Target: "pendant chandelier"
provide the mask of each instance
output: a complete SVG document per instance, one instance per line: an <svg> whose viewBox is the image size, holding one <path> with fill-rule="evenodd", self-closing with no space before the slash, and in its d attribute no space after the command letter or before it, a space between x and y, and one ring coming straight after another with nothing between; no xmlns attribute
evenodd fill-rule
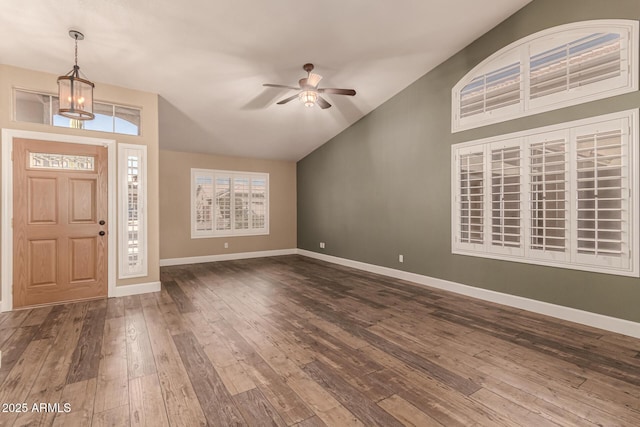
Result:
<svg viewBox="0 0 640 427"><path fill-rule="evenodd" d="M77 46L78 40L84 40L84 35L78 31L74 30L70 30L68 35L75 40L75 64L73 68L70 72L63 76L57 78L59 92L58 90L59 107L58 114L71 119L80 120L90 120L94 119L93 106L93 95L94 83L80 76L80 68L77 64Z"/></svg>

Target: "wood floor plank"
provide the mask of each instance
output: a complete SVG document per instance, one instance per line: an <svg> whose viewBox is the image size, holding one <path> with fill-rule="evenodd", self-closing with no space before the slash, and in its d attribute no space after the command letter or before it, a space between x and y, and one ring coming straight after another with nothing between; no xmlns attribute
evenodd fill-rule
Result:
<svg viewBox="0 0 640 427"><path fill-rule="evenodd" d="M230 394L192 332L172 336L175 344L205 415L210 425L236 425L243 424L243 418L236 406Z"/></svg>
<svg viewBox="0 0 640 427"><path fill-rule="evenodd" d="M99 365L96 396L94 402L94 413L103 412L129 404L128 387L127 358L125 330L125 321L124 317L113 317L106 320L104 325L102 352Z"/></svg>
<svg viewBox="0 0 640 427"><path fill-rule="evenodd" d="M131 427L162 427L169 426L167 415L159 380L156 374L145 375L132 378L129 382L129 393L130 401L129 403Z"/></svg>
<svg viewBox="0 0 640 427"><path fill-rule="evenodd" d="M403 426L399 421L367 398L321 362L317 361L308 364L303 367L304 371L331 393L338 401L357 417L366 425L374 426Z"/></svg>
<svg viewBox="0 0 640 427"><path fill-rule="evenodd" d="M377 403L380 407L400 421L404 426L425 427L442 427L443 425L439 422L426 414L407 401L396 395L393 395Z"/></svg>
<svg viewBox="0 0 640 427"><path fill-rule="evenodd" d="M293 427L326 427L326 424L316 415L293 425Z"/></svg>
<svg viewBox="0 0 640 427"><path fill-rule="evenodd" d="M24 352L11 369L6 376L5 380L0 385L0 404L23 403L27 403L27 410L31 410L32 401L28 403L26 399L33 384L37 381L38 375L49 351L51 347L51 339L30 341ZM20 413L10 412L6 413L0 413L0 421L10 426Z"/></svg>
<svg viewBox="0 0 640 427"><path fill-rule="evenodd" d="M179 313L187 313L196 311L194 306L177 283L174 281L166 281L168 282L163 282L162 286L164 287L173 300L178 309Z"/></svg>
<svg viewBox="0 0 640 427"><path fill-rule="evenodd" d="M124 316L125 302L124 298L110 298L107 302L107 306L106 319L110 319L114 318L123 317Z"/></svg>
<svg viewBox="0 0 640 427"><path fill-rule="evenodd" d="M19 311L13 312L11 316L7 316L4 321L0 325L0 329L8 329L17 328L23 325L23 324L30 315L33 310L17 310Z"/></svg>
<svg viewBox="0 0 640 427"><path fill-rule="evenodd" d="M32 403L52 403L61 402L61 398L72 359L73 353L79 339L86 310L86 305L80 304L70 306L69 315L63 318L64 322L59 327L59 332L56 336L51 348L46 357L38 376L31 389L26 401ZM15 425L51 425L56 413L43 411L39 412L31 411L21 414L17 419Z"/></svg>
<svg viewBox="0 0 640 427"><path fill-rule="evenodd" d="M156 372L156 366L143 311L139 296L129 296L124 298L126 334L126 349L128 377L135 378L152 374Z"/></svg>
<svg viewBox="0 0 640 427"><path fill-rule="evenodd" d="M79 339L72 358L72 362L67 379L67 384L86 380L97 377L98 373L106 313L106 307L101 307L87 312Z"/></svg>
<svg viewBox="0 0 640 427"><path fill-rule="evenodd" d="M288 425L303 421L304 420L313 417L314 413L307 404L285 381L283 377L273 370L263 358L256 353L253 353L245 357L243 365L257 387L275 408Z"/></svg>
<svg viewBox="0 0 640 427"><path fill-rule="evenodd" d="M115 407L102 412L94 413L91 425L93 427L113 427L128 426L130 425L129 412L129 406L127 405Z"/></svg>
<svg viewBox="0 0 640 427"><path fill-rule="evenodd" d="M203 410L198 402L197 398L179 354L172 339L162 314L153 295L147 294L149 296L141 296L141 301L151 344L155 359L157 373L162 391L168 418L170 425L187 427L208 425Z"/></svg>
<svg viewBox="0 0 640 427"><path fill-rule="evenodd" d="M30 326L28 327L18 327L13 332L5 341L2 345L2 364L0 367L0 386L15 365L20 359L27 348L36 335L38 330L38 326Z"/></svg>
<svg viewBox="0 0 640 427"><path fill-rule="evenodd" d="M22 322L21 326L40 326L46 319L53 308L53 306L49 306L45 307L40 307L32 309L26 319Z"/></svg>
<svg viewBox="0 0 640 427"><path fill-rule="evenodd" d="M91 379L68 384L64 388L61 397L61 403L69 405L71 411L67 412L57 413L54 419L53 427L66 427L70 426L79 427L90 426L93 418L93 408L97 382L96 377Z"/></svg>
<svg viewBox="0 0 640 427"><path fill-rule="evenodd" d="M41 324L35 339L40 339L55 338L58 330L64 322L63 321L64 317L68 316L72 306L71 304L65 304L53 306L50 312ZM87 305L82 304L84 308ZM81 317L84 318L84 312Z"/></svg>
<svg viewBox="0 0 640 427"><path fill-rule="evenodd" d="M244 419L249 426L286 426L285 422L280 416L276 410L258 389L255 388L233 396L233 398Z"/></svg>

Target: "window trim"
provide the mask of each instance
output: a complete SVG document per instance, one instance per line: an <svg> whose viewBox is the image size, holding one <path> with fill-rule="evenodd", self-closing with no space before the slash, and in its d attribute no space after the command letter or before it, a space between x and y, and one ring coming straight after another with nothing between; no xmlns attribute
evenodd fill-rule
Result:
<svg viewBox="0 0 640 427"><path fill-rule="evenodd" d="M190 191L190 221L191 239L228 237L251 236L270 235L270 225L269 221L270 217L270 188L269 184L270 174L266 172L251 172L211 169L191 168ZM232 228L231 230L216 230L200 231L196 230L196 211L195 207L196 193L195 179L198 174L213 176L215 182L216 175L227 175L233 178L253 178L257 177L265 179L266 183L265 220L265 228L257 229L250 228L246 230L237 230Z"/></svg>
<svg viewBox="0 0 640 427"><path fill-rule="evenodd" d="M453 134L459 132L558 109L639 90L640 63L638 50L640 25L637 20L615 19L603 19L575 22L546 29L520 39L502 48L485 59L462 77L452 89L451 130ZM567 96L560 100L555 100L548 99L549 103L532 107L529 93L530 45L556 35L565 35L574 32L583 34L585 30L596 31L600 29L606 29L628 35L627 41L628 63L629 68L626 85L610 89L602 89L598 91L572 92L578 94L571 97ZM505 58L519 59L521 68L521 90L523 94L517 108L512 108L505 114L486 115L471 123L461 123L460 113L460 94L463 88L476 78L504 65ZM486 68L493 63L498 63L497 67Z"/></svg>
<svg viewBox="0 0 640 427"><path fill-rule="evenodd" d="M134 144L118 143L118 201L119 205L118 220L118 248L119 270L118 279L124 279L148 276L148 252L147 199L147 146ZM128 208L128 187L127 182L128 172L127 167L128 157L132 151L138 154L139 160L139 175L140 179L139 183L138 204L140 212L138 217L141 224L140 228L138 248L141 259L141 264L139 269L131 270L128 258L128 230L127 226Z"/></svg>
<svg viewBox="0 0 640 427"><path fill-rule="evenodd" d="M451 254L471 256L530 264L633 277L640 277L640 237L640 210L637 206L640 194L640 186L637 181L640 174L639 148L639 109L634 109L533 129L456 144L451 146ZM584 127L619 119L627 119L629 124L627 145L629 170L628 178L630 194L628 227L630 236L628 240L629 250L629 267L626 269L589 264L579 264L575 261L527 257L525 247L528 243L526 239L530 216L527 204L529 190L525 186L528 180L521 181L521 204L523 208L522 221L523 255L511 255L489 250L491 243L486 236L491 234L484 231L485 238L481 247L465 247L456 241L460 225L458 201L459 187L459 171L457 156L461 153L470 152L474 149L483 151L492 144L503 142L515 144L515 140L519 139L524 150L528 142L524 140L539 134L572 130L572 138L574 128ZM574 181L575 168L573 166L566 171L569 176L569 205L568 230L571 234L576 228L572 208L575 204L573 200L576 189L572 186ZM486 229L491 219L489 204L485 200L483 224ZM526 175L527 161L521 167ZM578 238L571 236L569 240L571 244ZM564 252L570 258L572 250ZM483 185L487 188L487 176Z"/></svg>

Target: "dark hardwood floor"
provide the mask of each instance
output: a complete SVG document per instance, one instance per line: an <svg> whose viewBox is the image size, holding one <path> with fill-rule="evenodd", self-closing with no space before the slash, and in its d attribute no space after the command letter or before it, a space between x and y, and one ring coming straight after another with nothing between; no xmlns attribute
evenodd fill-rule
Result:
<svg viewBox="0 0 640 427"><path fill-rule="evenodd" d="M5 313L0 315L0 349L3 355L0 370L0 425L113 426L227 426L231 425L364 426L547 426L640 426L640 340L562 321L299 256L279 257L162 268L162 291L158 293Z"/></svg>

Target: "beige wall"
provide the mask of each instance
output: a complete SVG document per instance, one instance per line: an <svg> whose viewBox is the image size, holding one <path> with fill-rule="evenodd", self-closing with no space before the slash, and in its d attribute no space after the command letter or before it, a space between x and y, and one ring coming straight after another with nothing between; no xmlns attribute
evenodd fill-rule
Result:
<svg viewBox="0 0 640 427"><path fill-rule="evenodd" d="M282 249L291 249L296 247L296 162L263 160L229 157L160 150L160 259L167 259ZM213 169L269 173L269 204L270 234L261 236L222 237L190 239L190 180L191 168ZM229 242L229 249L224 248L224 242Z"/></svg>
<svg viewBox="0 0 640 427"><path fill-rule="evenodd" d="M148 254L149 276L124 280L117 280L117 286L139 283L155 282L159 280L159 239L158 230L159 226L158 187L158 154L159 150L158 125L158 98L156 94L138 91L96 82L94 100L142 108L141 136L120 135L111 133L56 127L40 124L17 122L13 120L13 88L32 90L46 93L57 94L57 75L49 74L0 64L0 128L91 137L98 138L113 139L120 143L147 145L148 167ZM110 232L117 232L117 227L111 227Z"/></svg>

